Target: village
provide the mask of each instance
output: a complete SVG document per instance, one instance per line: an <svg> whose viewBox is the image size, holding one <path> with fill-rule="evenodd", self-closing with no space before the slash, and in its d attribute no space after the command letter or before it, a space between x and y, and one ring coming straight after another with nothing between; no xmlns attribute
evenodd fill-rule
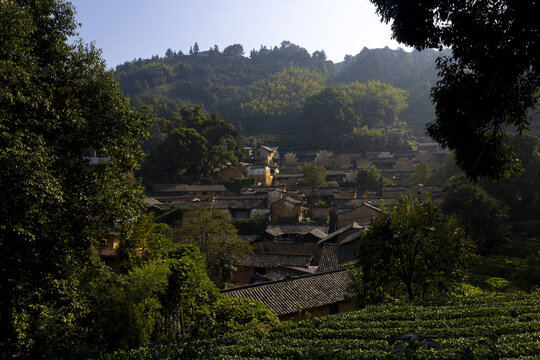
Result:
<svg viewBox="0 0 540 360"><path fill-rule="evenodd" d="M300 319L308 316L321 316L354 310L354 305L345 298L350 275L346 272L346 264L354 262L356 246L361 235L383 207L392 206L402 194L409 193L423 197L427 194L437 203L440 195L440 185L410 184L410 177L419 163L427 163L431 169L439 170L447 153L435 143L426 142L418 145L417 151L401 154L382 152L359 154L334 154L328 151L292 152L280 153L278 148L262 145L255 148L246 147L244 158L237 166L225 166L215 170L215 178L211 184L155 184L145 200L156 217L186 214L197 209L206 209L223 212L230 220L259 224L240 234L251 246L253 253L237 264L230 283L222 292L230 297L246 298L263 302L282 319ZM383 185L381 191L371 191L358 188L356 179L359 172L374 166L381 170L385 178L392 179L392 184ZM302 186L303 174L300 169L305 162L325 167L326 186L314 188ZM111 241L99 250L101 257L114 269L116 241ZM251 186L233 187L233 183L238 185L247 183Z"/></svg>

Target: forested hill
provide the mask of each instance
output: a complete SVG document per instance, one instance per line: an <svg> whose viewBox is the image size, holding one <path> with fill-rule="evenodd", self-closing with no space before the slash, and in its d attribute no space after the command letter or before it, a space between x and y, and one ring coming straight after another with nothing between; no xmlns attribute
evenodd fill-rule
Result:
<svg viewBox="0 0 540 360"><path fill-rule="evenodd" d="M310 125L305 113L306 100L318 96L321 101L333 100L321 98L323 90L329 87L339 93L326 93L341 105L333 113L347 113L358 120L345 124L343 128L356 133L375 129L360 120L368 116L375 117L367 122L394 128L400 128L399 132L406 132L406 126L399 121L405 121L416 135L422 135L425 123L433 118L433 108L429 99L429 90L436 80L435 60L440 53L435 51L409 52L387 49L364 49L355 56L346 56L344 62L335 64L327 60L324 51L317 51L312 54L300 46L285 41L278 47L253 50L247 58L242 46L237 44L226 47L223 51L215 47L207 51L200 51L196 45L188 55L168 50L164 57L155 56L150 59L140 59L117 66L115 73L123 91L130 97L133 105L151 104L158 116L171 120L183 106L202 104L207 111L217 113L225 119L241 125L247 135L265 133L280 134L306 132ZM369 81L379 81L385 84L373 83L368 87L365 83ZM385 83L409 92L399 92ZM348 84L359 82L356 86ZM364 98L359 98L361 91Z"/></svg>

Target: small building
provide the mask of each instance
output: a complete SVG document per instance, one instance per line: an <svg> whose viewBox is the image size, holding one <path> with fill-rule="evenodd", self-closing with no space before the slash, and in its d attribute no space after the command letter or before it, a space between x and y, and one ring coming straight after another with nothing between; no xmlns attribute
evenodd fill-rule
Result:
<svg viewBox="0 0 540 360"><path fill-rule="evenodd" d="M355 221L359 224L369 224L371 220L375 218L379 214L381 210L378 208L365 202L353 208L344 210L338 210L337 215L337 223L338 229L354 223Z"/></svg>
<svg viewBox="0 0 540 360"><path fill-rule="evenodd" d="M257 187L243 188L241 191L242 194L268 194L268 201L269 205L277 201L282 199L287 193L286 187L272 186L261 186Z"/></svg>
<svg viewBox="0 0 540 360"><path fill-rule="evenodd" d="M273 178L270 167L263 165L251 165L245 168L245 173L247 177L253 177L257 179L258 184L264 186L268 186L272 184Z"/></svg>
<svg viewBox="0 0 540 360"><path fill-rule="evenodd" d="M242 170L235 167L229 167L221 169L220 168L218 175L219 180L223 182L231 182L231 183L237 178L243 178L244 174Z"/></svg>
<svg viewBox="0 0 540 360"><path fill-rule="evenodd" d="M276 183L281 185L285 185L288 187L294 187L299 184L298 183L300 179L304 177L305 176L301 173L279 173L274 176Z"/></svg>
<svg viewBox="0 0 540 360"><path fill-rule="evenodd" d="M307 208L302 207L302 201L301 201L288 196L274 202L270 206L271 222L275 223L282 222L295 223L303 220L307 215Z"/></svg>
<svg viewBox="0 0 540 360"><path fill-rule="evenodd" d="M270 308L282 320L298 320L305 319L308 315L317 317L355 310L353 303L346 299L350 277L345 269L302 276L275 281L222 290L224 295L236 298L244 298L262 302Z"/></svg>
<svg viewBox="0 0 540 360"><path fill-rule="evenodd" d="M279 253L311 254L317 263L320 253L320 248L319 241L327 236L326 230L328 225L302 224L269 224L265 232L262 237L261 241L253 243L254 248L262 251L266 248L272 248L272 251Z"/></svg>
<svg viewBox="0 0 540 360"><path fill-rule="evenodd" d="M253 152L253 159L257 161L262 161L268 163L269 163L273 160L279 158L278 148L276 147L270 147L262 145L259 145Z"/></svg>
<svg viewBox="0 0 540 360"><path fill-rule="evenodd" d="M247 256L244 260L237 264L237 271L234 272L232 282L234 283L247 284L252 283L256 275L262 276L273 271L279 266L290 266L302 268L307 268L313 263L313 256L309 254L296 254L274 253L256 253Z"/></svg>

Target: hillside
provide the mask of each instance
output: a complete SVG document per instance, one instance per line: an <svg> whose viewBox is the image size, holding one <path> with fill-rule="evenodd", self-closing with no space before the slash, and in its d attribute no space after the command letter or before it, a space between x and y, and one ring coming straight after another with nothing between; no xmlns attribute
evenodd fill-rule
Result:
<svg viewBox="0 0 540 360"><path fill-rule="evenodd" d="M389 336L410 332L421 335L434 335L442 350L419 349L419 359L458 359L457 352L469 348L475 355L464 359L534 359L540 352L540 292L529 295L518 294L481 295L393 305L372 306L359 311L298 322L285 322L273 328L265 335L256 330L228 335L213 343L198 343L189 349L180 347L173 350L143 349L131 352L129 359L180 358L192 358L211 355L219 359L377 359L391 359L388 342ZM487 339L490 332L497 335L495 344ZM110 360L128 358L127 354L119 354ZM488 346L479 343L486 340ZM489 345L495 346L490 350Z"/></svg>
<svg viewBox="0 0 540 360"><path fill-rule="evenodd" d="M240 44L231 45L222 51L216 48L205 51L198 51L188 55L168 51L165 57L155 56L151 59L140 59L117 66L115 73L123 91L131 98L131 103L136 106L147 104L161 117L171 120L182 106L201 104L209 111L218 113L225 119L241 125L247 135L271 134L288 137L302 132L306 122L302 117L302 108L306 98L316 94L325 87L357 82L378 81L408 91L408 107L399 116L399 120L406 122L415 135L423 135L425 125L433 116L433 107L429 99L429 90L436 80L435 59L440 53L436 51L410 52L387 49L364 49L356 56L346 56L344 62L335 64L327 60L323 50L311 54L299 46L284 40L280 47L251 50L249 57L243 56L244 50Z"/></svg>

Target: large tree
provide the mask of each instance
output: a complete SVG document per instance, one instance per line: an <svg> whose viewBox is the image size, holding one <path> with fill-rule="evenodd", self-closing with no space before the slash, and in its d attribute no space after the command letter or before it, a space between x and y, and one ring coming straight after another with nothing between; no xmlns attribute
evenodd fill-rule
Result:
<svg viewBox="0 0 540 360"><path fill-rule="evenodd" d="M199 209L192 211L187 211L183 214L183 218L175 232L175 238L177 242L184 244L194 244L199 248L206 258L206 268L209 276L219 287L223 286L225 282L230 280L237 264L248 254L252 251L248 243L243 240L229 218L225 214L218 210Z"/></svg>
<svg viewBox="0 0 540 360"><path fill-rule="evenodd" d="M491 196L480 186L470 181L463 175L459 175L451 178L444 184L442 190L443 198L442 209L448 214L456 214L462 226L466 232L475 242L480 252L483 253L493 252L497 246L502 244L508 235L508 210L496 199Z"/></svg>
<svg viewBox="0 0 540 360"><path fill-rule="evenodd" d="M26 354L34 358L41 356L38 349L53 337L62 338L62 330L84 310L75 308L72 299L80 282L73 277L80 269L92 268L91 258L98 238L109 231L123 229L142 209L142 191L129 175L142 156L139 140L145 135L149 122L147 116L132 109L118 87L111 71L107 70L98 50L80 42L68 43L69 37L75 36L76 25L72 5L61 0L38 0L18 1L0 1L0 137L0 229L0 328L0 357L9 358ZM95 152L102 161L93 165L87 155ZM58 326L54 330L41 323L43 319ZM41 345L37 340L40 334L46 334ZM65 336L62 341L69 345L69 337Z"/></svg>
<svg viewBox="0 0 540 360"><path fill-rule="evenodd" d="M381 302L387 299L405 297L409 299L436 295L453 283L461 280L466 274L467 266L475 260L474 245L459 226L455 216L445 216L441 209L432 203L431 199L421 199L409 194L400 198L396 205L389 209L384 209L372 222L362 237L357 251L358 259L351 286L352 294L359 305Z"/></svg>
<svg viewBox="0 0 540 360"><path fill-rule="evenodd" d="M463 0L400 1L394 0L370 0L377 6L377 12L386 23L391 21L394 38L403 43L418 49L451 47L453 56L438 59L439 81L432 91L432 97L436 105L436 119L427 126L428 133L443 146L455 151L457 164L472 178L498 179L521 170L521 164L503 132L514 127L520 132L527 129L530 123L530 112L538 104L540 81L540 61L538 55L540 44L540 23L537 18L540 11L540 1L498 0L467 1Z"/></svg>

